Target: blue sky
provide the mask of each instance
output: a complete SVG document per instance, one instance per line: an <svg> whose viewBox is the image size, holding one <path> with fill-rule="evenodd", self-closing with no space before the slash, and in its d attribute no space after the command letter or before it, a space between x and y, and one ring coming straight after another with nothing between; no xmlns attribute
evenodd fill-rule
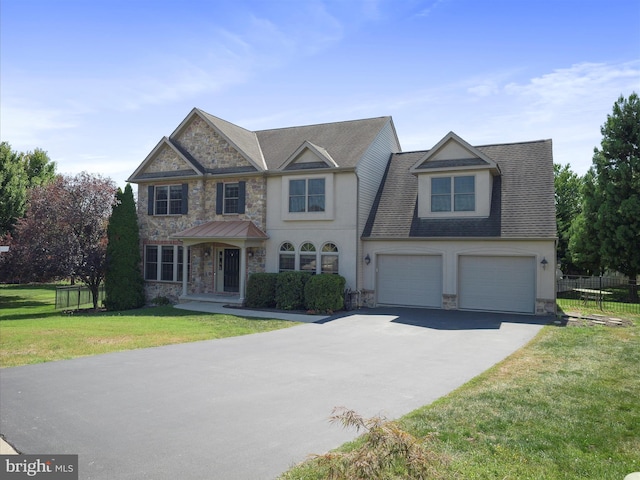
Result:
<svg viewBox="0 0 640 480"><path fill-rule="evenodd" d="M46 149L61 173L93 172L109 176L121 186L163 136L169 136L194 106L251 130L392 115L403 151L429 149L451 130L474 145L553 138L555 163L570 164L579 175L585 173L601 137L600 129L618 96L640 91L640 0L228 0L0 0L0 137L18 151Z"/></svg>

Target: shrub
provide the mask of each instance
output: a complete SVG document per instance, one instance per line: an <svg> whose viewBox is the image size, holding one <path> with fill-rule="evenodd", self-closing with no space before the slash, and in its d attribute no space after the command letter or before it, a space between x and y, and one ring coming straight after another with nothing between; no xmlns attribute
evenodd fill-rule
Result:
<svg viewBox="0 0 640 480"><path fill-rule="evenodd" d="M291 271L293 272L282 272L278 274L276 285L276 292L275 296L276 302L276 308L284 310L303 309L305 305L304 298L305 285L307 281L311 276L308 272Z"/></svg>
<svg viewBox="0 0 640 480"><path fill-rule="evenodd" d="M432 433L425 439L417 438L401 428L398 423L386 420L382 417L364 418L355 412L344 408L335 408L331 418L331 423L337 423L346 428L352 428L366 433L360 439L352 444L353 448L348 451L333 451L323 455L314 455L307 463L313 462L323 474L322 478L339 480L348 479L366 479L377 480L397 478L444 480L445 476L441 471L451 462L450 458L444 455L432 452L429 448L437 436ZM288 473L281 477L281 479L295 478Z"/></svg>
<svg viewBox="0 0 640 480"><path fill-rule="evenodd" d="M305 285L305 305L307 309L322 312L333 312L344 308L344 291L346 282L344 277L333 274L319 274L311 277Z"/></svg>
<svg viewBox="0 0 640 480"><path fill-rule="evenodd" d="M276 285L279 274L277 273L253 273L248 279L246 291L246 299L245 303L247 307L258 308L272 308L276 306Z"/></svg>

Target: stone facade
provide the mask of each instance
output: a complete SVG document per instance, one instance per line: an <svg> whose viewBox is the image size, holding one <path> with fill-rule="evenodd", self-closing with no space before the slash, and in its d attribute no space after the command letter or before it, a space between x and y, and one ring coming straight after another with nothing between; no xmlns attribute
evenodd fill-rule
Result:
<svg viewBox="0 0 640 480"><path fill-rule="evenodd" d="M216 169L233 168L245 166L253 166L249 161L236 150L220 135L215 131L199 116L194 116L193 118L178 136L172 140L184 150L186 151L206 169Z"/></svg>
<svg viewBox="0 0 640 480"><path fill-rule="evenodd" d="M145 168L144 173L177 172L175 171L191 170L192 168L181 158L178 155L172 148L165 144L160 149L152 163Z"/></svg>
<svg viewBox="0 0 640 480"><path fill-rule="evenodd" d="M556 299L536 299L536 315L556 315Z"/></svg>
<svg viewBox="0 0 640 480"><path fill-rule="evenodd" d="M458 308L457 299L457 295L455 294L443 294L442 297L442 308L446 310L457 310Z"/></svg>

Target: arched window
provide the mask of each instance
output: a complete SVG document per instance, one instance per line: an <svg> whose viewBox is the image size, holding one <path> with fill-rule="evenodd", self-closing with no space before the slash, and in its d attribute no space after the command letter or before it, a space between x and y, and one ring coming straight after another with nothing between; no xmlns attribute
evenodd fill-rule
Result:
<svg viewBox="0 0 640 480"><path fill-rule="evenodd" d="M321 273L335 274L339 274L339 261L338 250L337 246L333 243L329 242L324 244L321 251Z"/></svg>
<svg viewBox="0 0 640 480"><path fill-rule="evenodd" d="M310 272L315 274L317 269L317 257L316 248L311 242L307 242L301 245L300 252L300 270L303 271Z"/></svg>
<svg viewBox="0 0 640 480"><path fill-rule="evenodd" d="M279 261L279 272L291 271L295 271L295 249L293 245L289 242L285 242L280 246Z"/></svg>

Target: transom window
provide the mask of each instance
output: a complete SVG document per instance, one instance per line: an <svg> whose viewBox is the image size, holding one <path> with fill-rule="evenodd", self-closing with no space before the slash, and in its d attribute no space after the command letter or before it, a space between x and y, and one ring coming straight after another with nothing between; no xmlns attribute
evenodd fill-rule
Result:
<svg viewBox="0 0 640 480"><path fill-rule="evenodd" d="M182 195L183 189L182 185L172 185L168 186L155 186L155 208L154 213L157 215L178 215L182 213L182 202L183 200Z"/></svg>
<svg viewBox="0 0 640 480"><path fill-rule="evenodd" d="M458 176L454 177L437 177L431 179L431 212L449 212L453 210L457 212L466 211L475 211L475 176Z"/></svg>
<svg viewBox="0 0 640 480"><path fill-rule="evenodd" d="M239 213L239 183L228 183L224 185L224 214L235 214Z"/></svg>
<svg viewBox="0 0 640 480"><path fill-rule="evenodd" d="M176 245L147 245L145 248L145 280L153 280L179 282L183 280L183 247ZM190 248L187 253L188 259L188 275L190 275Z"/></svg>
<svg viewBox="0 0 640 480"><path fill-rule="evenodd" d="M314 179L298 179L289 181L289 212L325 212L325 178L316 178Z"/></svg>

